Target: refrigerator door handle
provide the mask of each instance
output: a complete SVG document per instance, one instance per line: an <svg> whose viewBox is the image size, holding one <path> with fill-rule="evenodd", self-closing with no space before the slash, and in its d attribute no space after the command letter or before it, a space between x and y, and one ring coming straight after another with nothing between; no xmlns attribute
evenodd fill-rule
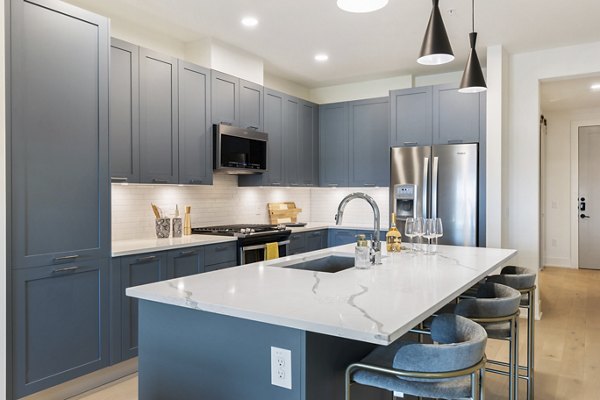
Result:
<svg viewBox="0 0 600 400"><path fill-rule="evenodd" d="M437 213L438 209L437 205L438 197L438 185L439 157L433 157L432 178L432 190L431 199L432 205L431 214L432 212L431 218L437 218Z"/></svg>
<svg viewBox="0 0 600 400"><path fill-rule="evenodd" d="M429 159L428 157L424 157L423 184L422 185L423 190L422 205L422 216L423 218L427 218L427 214L428 192L428 183L429 163Z"/></svg>

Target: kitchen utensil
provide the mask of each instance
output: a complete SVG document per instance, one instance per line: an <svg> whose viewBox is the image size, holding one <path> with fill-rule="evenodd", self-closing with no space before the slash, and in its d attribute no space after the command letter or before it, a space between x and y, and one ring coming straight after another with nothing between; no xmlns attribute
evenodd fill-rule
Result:
<svg viewBox="0 0 600 400"><path fill-rule="evenodd" d="M156 219L162 218L161 217L161 216L157 206L155 204L151 203L151 207Z"/></svg>
<svg viewBox="0 0 600 400"><path fill-rule="evenodd" d="M190 235L192 234L191 225L191 214L190 216L191 210L191 206L186 206L185 209L183 232L184 235Z"/></svg>

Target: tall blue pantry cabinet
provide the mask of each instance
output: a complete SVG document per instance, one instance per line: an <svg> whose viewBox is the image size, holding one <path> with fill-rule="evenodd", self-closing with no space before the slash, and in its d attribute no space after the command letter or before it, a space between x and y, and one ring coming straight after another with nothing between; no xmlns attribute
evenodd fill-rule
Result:
<svg viewBox="0 0 600 400"><path fill-rule="evenodd" d="M108 134L109 114L109 24L108 19L56 0L11 0L9 4L8 81L9 90L7 136L9 192L9 271L11 297L9 349L9 398L19 398L85 374L108 365L108 281L110 253L110 194Z"/></svg>

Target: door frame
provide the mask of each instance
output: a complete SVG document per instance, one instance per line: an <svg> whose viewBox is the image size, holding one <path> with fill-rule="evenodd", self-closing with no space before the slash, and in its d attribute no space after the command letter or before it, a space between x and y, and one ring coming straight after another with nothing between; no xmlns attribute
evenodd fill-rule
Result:
<svg viewBox="0 0 600 400"><path fill-rule="evenodd" d="M579 256L578 247L579 243L578 230L578 197L579 193L578 189L579 179L578 181L579 156L579 128L582 127L600 125L600 119L589 119L587 120L575 120L571 121L570 147L571 163L571 191L570 189L571 197L569 204L570 208L570 215L571 227L570 225L571 237L570 263L573 268L579 269Z"/></svg>

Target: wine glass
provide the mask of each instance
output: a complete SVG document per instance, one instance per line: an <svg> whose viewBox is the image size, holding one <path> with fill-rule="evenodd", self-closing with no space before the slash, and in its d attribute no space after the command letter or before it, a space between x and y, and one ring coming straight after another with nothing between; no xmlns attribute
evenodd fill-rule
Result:
<svg viewBox="0 0 600 400"><path fill-rule="evenodd" d="M424 222L423 237L425 237L428 241L427 246L427 250L425 254L435 254L431 252L431 239L436 238L436 224L435 219L425 219Z"/></svg>
<svg viewBox="0 0 600 400"><path fill-rule="evenodd" d="M437 249L438 242L438 238L443 236L443 229L442 220L441 218L437 218L435 219L436 231L436 235L435 239L436 249Z"/></svg>
<svg viewBox="0 0 600 400"><path fill-rule="evenodd" d="M418 217L414 219L414 224L413 233L418 239L419 244L423 243L422 242L422 238L424 231L424 222L423 218L419 217ZM421 249L416 247L415 247L414 251L417 252L421 251Z"/></svg>
<svg viewBox="0 0 600 400"><path fill-rule="evenodd" d="M416 236L414 232L415 222L414 218L407 218L405 222L405 236L409 238L410 238L410 243L411 245L410 252L414 252L414 247L413 240L414 236Z"/></svg>

